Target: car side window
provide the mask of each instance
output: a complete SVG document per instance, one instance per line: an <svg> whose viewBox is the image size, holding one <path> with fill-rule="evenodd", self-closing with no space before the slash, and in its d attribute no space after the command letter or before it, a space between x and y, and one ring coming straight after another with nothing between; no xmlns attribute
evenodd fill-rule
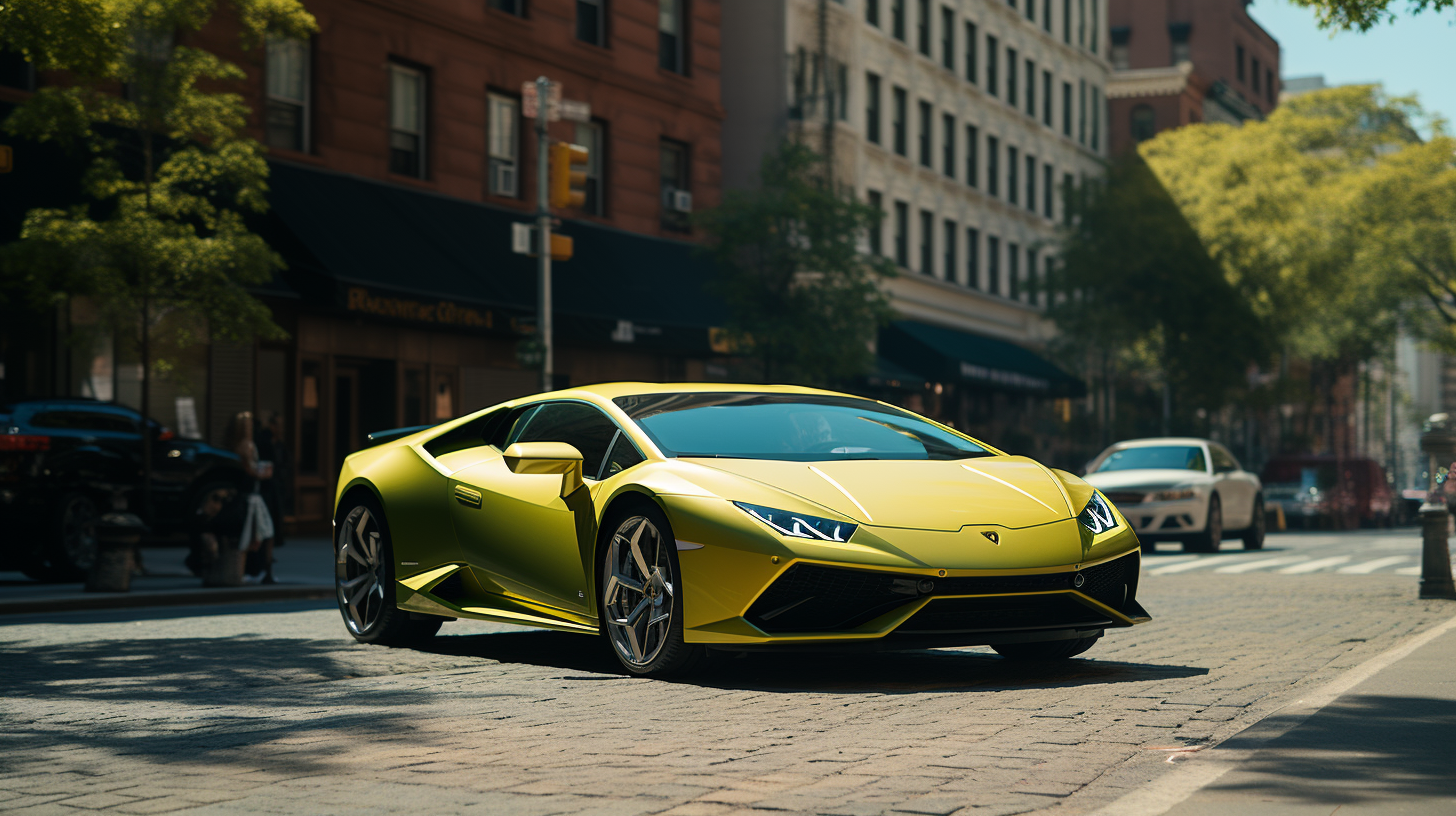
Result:
<svg viewBox="0 0 1456 816"><path fill-rule="evenodd" d="M455 452L485 445L495 429L502 424L508 412L504 410L497 410L445 433L428 442L424 446L431 456L438 457Z"/></svg>
<svg viewBox="0 0 1456 816"><path fill-rule="evenodd" d="M1239 466L1237 462L1227 450L1221 446L1215 445L1210 445L1210 451L1215 473L1232 472L1238 470Z"/></svg>
<svg viewBox="0 0 1456 816"><path fill-rule="evenodd" d="M577 448L583 456L583 473L588 478L596 478L600 471L600 467L619 428L602 411L588 404L573 402L546 403L530 417L524 429L512 442L564 442Z"/></svg>
<svg viewBox="0 0 1456 816"><path fill-rule="evenodd" d="M625 433L619 433L603 465L599 478L604 480L645 460L645 459Z"/></svg>
<svg viewBox="0 0 1456 816"><path fill-rule="evenodd" d="M490 444L502 450L517 441L521 441L519 438L541 406L537 403L513 410L500 425L495 427L489 439Z"/></svg>
<svg viewBox="0 0 1456 816"><path fill-rule="evenodd" d="M75 410L53 410L39 413L32 417L30 424L36 427L60 429L100 431L101 432L138 434L138 426L134 420L122 414L99 411Z"/></svg>
<svg viewBox="0 0 1456 816"><path fill-rule="evenodd" d="M1207 461L1202 450L1198 446L1191 449L1193 452L1189 459L1187 469L1197 472L1207 472Z"/></svg>

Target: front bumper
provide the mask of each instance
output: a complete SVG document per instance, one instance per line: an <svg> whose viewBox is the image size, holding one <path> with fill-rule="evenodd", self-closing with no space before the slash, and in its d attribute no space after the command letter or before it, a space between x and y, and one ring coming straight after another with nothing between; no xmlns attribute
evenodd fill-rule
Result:
<svg viewBox="0 0 1456 816"><path fill-rule="evenodd" d="M1145 502L1130 504L1119 504L1118 508L1137 534L1144 537L1163 535L1196 534L1203 531L1207 520L1206 504L1201 500L1190 500L1159 502Z"/></svg>

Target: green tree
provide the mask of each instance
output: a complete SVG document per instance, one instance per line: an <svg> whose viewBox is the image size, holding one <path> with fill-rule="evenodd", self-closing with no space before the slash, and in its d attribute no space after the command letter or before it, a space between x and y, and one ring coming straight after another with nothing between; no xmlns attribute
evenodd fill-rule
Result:
<svg viewBox="0 0 1456 816"><path fill-rule="evenodd" d="M1390 10L1394 0L1290 0L1294 4L1316 10L1321 28L1367 31L1380 22L1394 19L1396 13ZM1406 7L1410 13L1416 14L1429 10L1437 12L1456 6L1456 0L1406 0Z"/></svg>
<svg viewBox="0 0 1456 816"><path fill-rule="evenodd" d="M97 303L106 326L120 337L134 337L142 365L141 410L149 415L151 379L159 362L153 355L156 327L204 322L211 337L281 336L266 307L248 293L247 287L267 282L282 262L246 224L246 216L266 210L267 170L263 148L244 133L249 112L241 96L226 89L246 76L242 69L188 43L216 17L216 0L5 0L0 7L0 47L23 54L39 71L58 76L15 109L5 122L7 132L36 142L59 142L88 156L83 186L89 200L68 209L35 209L26 214L19 241L0 249L4 275L25 281L23 288L55 299L87 294ZM245 47L258 47L267 36L306 37L317 25L297 0L232 0L232 15ZM149 489L152 444L146 437L143 448ZM201 333L183 334L172 345L202 341Z"/></svg>
<svg viewBox="0 0 1456 816"><path fill-rule="evenodd" d="M714 285L730 306L728 340L764 381L827 384L868 373L873 363L871 345L878 329L893 316L880 282L896 273L890 261L862 252L860 242L870 229L877 228L883 213L826 183L823 157L789 140L762 162L760 186L756 190L728 193L722 204L699 219L711 238L711 248L722 273Z"/></svg>

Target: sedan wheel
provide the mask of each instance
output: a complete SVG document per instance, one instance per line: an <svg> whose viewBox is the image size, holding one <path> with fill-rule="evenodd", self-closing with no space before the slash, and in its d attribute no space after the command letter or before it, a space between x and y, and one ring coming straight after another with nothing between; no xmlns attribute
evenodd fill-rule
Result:
<svg viewBox="0 0 1456 816"><path fill-rule="evenodd" d="M1258 550L1263 548L1265 538L1267 518L1263 496L1258 496L1255 500L1253 515L1250 525L1243 533L1242 539L1245 550Z"/></svg>
<svg viewBox="0 0 1456 816"><path fill-rule="evenodd" d="M97 548L95 525L99 514L95 502L81 493L71 493L63 496L54 520L51 535L37 546L22 567L23 571L32 578L44 581L83 581L96 558Z"/></svg>
<svg viewBox="0 0 1456 816"><path fill-rule="evenodd" d="M1188 542L1186 549L1193 552L1214 552L1218 551L1223 535L1223 530L1220 498L1215 494L1210 497L1207 518L1204 531L1193 536Z"/></svg>
<svg viewBox="0 0 1456 816"><path fill-rule="evenodd" d="M394 597L394 573L388 529L383 515L371 500L354 502L338 524L335 546L336 554L336 592L341 614L351 635L360 642L396 646L412 645L435 635L444 620L437 618L420 619L396 607Z"/></svg>
<svg viewBox="0 0 1456 816"><path fill-rule="evenodd" d="M602 572L601 617L604 631L616 655L625 668L631 673L662 675L686 670L701 657L702 649L683 643L681 614L682 604L675 542L665 517L655 507L625 514L603 529L610 530L610 538L606 540Z"/></svg>

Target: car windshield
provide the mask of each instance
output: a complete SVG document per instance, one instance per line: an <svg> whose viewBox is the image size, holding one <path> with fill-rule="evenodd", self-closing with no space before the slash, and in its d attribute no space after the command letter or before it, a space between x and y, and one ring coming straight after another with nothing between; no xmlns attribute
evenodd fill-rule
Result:
<svg viewBox="0 0 1456 816"><path fill-rule="evenodd" d="M1171 445L1167 446L1144 446L1119 449L1106 456L1093 472L1103 472L1144 469L1170 469L1206 472L1205 456L1201 447L1190 445Z"/></svg>
<svg viewBox="0 0 1456 816"><path fill-rule="evenodd" d="M964 437L941 428L910 413L864 399L830 396L745 393L679 393L639 395L617 398L616 402L668 456L758 459L792 461L825 461L851 459L959 459L992 455L987 449Z"/></svg>

